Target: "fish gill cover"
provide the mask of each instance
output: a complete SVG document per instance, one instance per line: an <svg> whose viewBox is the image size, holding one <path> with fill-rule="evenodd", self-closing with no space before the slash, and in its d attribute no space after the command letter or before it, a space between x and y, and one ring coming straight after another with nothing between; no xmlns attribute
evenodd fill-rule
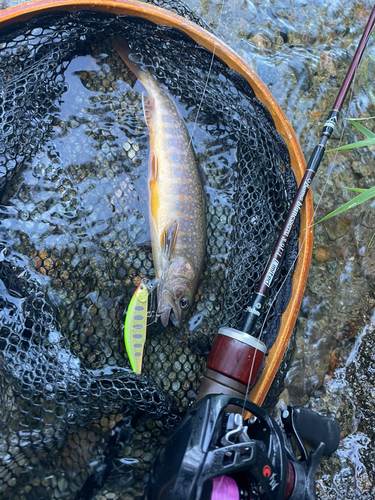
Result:
<svg viewBox="0 0 375 500"><path fill-rule="evenodd" d="M101 492L105 497L129 499L142 495L147 469L172 428L196 397L212 339L221 325L236 327L241 322L242 306L253 291L265 266L296 187L287 149L270 116L245 80L215 57L209 77L212 55L179 31L136 19L90 12L39 17L0 32L0 178L1 194L0 221L0 493L10 499L93 498ZM131 372L121 336L125 310L141 277L152 278L154 273L149 237L147 177L148 135L141 104L143 88L112 48L111 36L121 35L131 43L132 50L166 90L183 117L192 139L197 161L205 176L207 232L206 263L190 319L179 328L149 325L142 377ZM271 348L280 327L281 316L288 303L292 287L290 274L270 311L262 339ZM298 249L298 231L296 227L272 293L271 300L295 261ZM164 5L202 24L188 9L175 1Z"/></svg>

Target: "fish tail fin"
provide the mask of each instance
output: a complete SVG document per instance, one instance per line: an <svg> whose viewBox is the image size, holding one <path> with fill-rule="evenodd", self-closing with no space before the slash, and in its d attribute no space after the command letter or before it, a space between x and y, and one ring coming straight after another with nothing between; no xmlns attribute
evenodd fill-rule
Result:
<svg viewBox="0 0 375 500"><path fill-rule="evenodd" d="M153 79L150 74L146 71L142 69L141 65L137 62L131 57L132 51L126 41L123 37L117 36L112 41L113 46L116 51L121 58L131 71L136 75L139 80L143 83L147 90L149 89L149 81Z"/></svg>

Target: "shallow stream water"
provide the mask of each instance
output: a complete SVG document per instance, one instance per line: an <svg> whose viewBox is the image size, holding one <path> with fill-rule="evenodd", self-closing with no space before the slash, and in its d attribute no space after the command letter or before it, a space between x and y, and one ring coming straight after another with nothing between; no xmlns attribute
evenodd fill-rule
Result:
<svg viewBox="0 0 375 500"><path fill-rule="evenodd" d="M335 219L318 225L315 230L313 259L298 323L296 349L286 381L286 388L281 397L286 403L307 405L322 412L335 414L340 425L342 438L338 452L331 458L324 461L319 471L317 495L319 499L371 499L375 497L375 454L371 442L375 432L375 382L374 378L375 366L372 351L375 346L375 318L373 314L375 303L375 250L367 247L375 230L375 209L369 202ZM372 6L369 1L305 1L192 0L185 2L214 29L218 36L250 64L269 88L292 124L306 157L311 153L348 67ZM368 149L341 153L328 153L313 184L316 221L352 197L352 193L342 187L368 188L374 185L374 152ZM366 83L366 73L370 88L374 89L375 64L368 55L375 55L374 44L371 39L343 111L342 117L373 116L375 111ZM331 147L363 139L343 118L330 142ZM0 8L6 8L19 2L0 0ZM372 128L371 120L364 125Z"/></svg>

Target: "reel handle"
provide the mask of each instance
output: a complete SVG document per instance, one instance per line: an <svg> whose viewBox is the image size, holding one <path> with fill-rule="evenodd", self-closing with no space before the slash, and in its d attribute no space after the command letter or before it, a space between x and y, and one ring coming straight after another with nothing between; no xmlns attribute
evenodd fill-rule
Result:
<svg viewBox="0 0 375 500"><path fill-rule="evenodd" d="M331 417L321 415L306 408L297 406L289 407L282 413L282 419L285 430L288 435L293 435L297 440L300 451L306 452L303 445L302 440L309 442L315 449L319 447L320 443L325 443L324 455L330 455L338 449L340 438L340 431L337 422ZM301 445L304 449L301 450Z"/></svg>

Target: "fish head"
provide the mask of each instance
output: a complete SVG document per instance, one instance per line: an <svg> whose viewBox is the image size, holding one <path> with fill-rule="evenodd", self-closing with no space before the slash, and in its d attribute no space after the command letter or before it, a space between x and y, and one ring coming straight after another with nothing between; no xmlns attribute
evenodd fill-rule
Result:
<svg viewBox="0 0 375 500"><path fill-rule="evenodd" d="M197 274L189 261L183 258L179 258L168 266L161 278L158 288L158 297L157 318L159 316L164 327L168 325L169 319L175 326L180 327L183 321L188 315L193 304L197 286Z"/></svg>

